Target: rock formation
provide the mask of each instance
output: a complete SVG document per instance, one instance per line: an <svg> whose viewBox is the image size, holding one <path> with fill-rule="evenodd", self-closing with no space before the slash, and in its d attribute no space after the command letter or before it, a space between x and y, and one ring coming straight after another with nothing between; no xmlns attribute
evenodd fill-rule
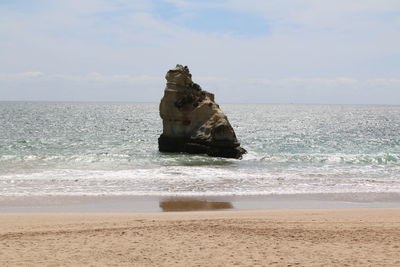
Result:
<svg viewBox="0 0 400 267"><path fill-rule="evenodd" d="M169 70L166 75L167 84L160 105L160 115L163 121L163 132L158 140L160 152L185 152L195 154L205 154L212 156L231 158L241 158L246 151L245 149L241 148L233 129L225 115L214 101L214 95L206 91L202 90L200 86L192 81L191 75L187 66L177 65L175 69Z"/></svg>

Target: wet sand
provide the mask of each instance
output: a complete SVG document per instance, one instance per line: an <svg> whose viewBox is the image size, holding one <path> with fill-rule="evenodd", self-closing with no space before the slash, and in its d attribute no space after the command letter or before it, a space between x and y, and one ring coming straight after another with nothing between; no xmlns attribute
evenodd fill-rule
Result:
<svg viewBox="0 0 400 267"><path fill-rule="evenodd" d="M182 200L187 201L197 201L210 202L217 206L227 209L240 210L290 209L306 209L323 208L327 209L336 208L383 208L400 207L400 193L336 193L334 194L302 194L280 195L230 196L175 197L161 196L0 196L0 213L12 213L16 212L23 213L75 212L118 213L130 212L139 213L159 212L163 211L163 206L169 209L165 202ZM180 210L189 210L187 206ZM196 210L206 210L200 207Z"/></svg>
<svg viewBox="0 0 400 267"><path fill-rule="evenodd" d="M194 212L142 213L49 213L45 214L33 213L0 214L0 266L81 266L210 266L400 266L400 208L360 209L285 209L250 211L216 211ZM212 206L219 205L207 203Z"/></svg>

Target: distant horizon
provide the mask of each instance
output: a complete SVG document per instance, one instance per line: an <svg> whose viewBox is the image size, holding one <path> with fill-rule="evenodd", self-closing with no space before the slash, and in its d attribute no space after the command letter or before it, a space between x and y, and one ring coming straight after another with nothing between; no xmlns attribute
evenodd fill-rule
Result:
<svg viewBox="0 0 400 267"><path fill-rule="evenodd" d="M400 106L400 104L385 104L363 103L359 104L355 103L284 103L252 102L254 103L246 102L220 102L216 101L217 104L226 105L224 104L231 105L317 105L348 106ZM123 100L115 101L107 101L85 100L0 100L0 103L24 102L45 103L121 103L144 104L158 104L161 102L153 101L121 101Z"/></svg>

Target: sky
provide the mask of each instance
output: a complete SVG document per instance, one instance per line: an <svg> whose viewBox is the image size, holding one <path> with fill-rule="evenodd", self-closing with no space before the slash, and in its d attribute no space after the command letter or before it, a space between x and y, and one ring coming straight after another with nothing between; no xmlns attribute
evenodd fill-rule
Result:
<svg viewBox="0 0 400 267"><path fill-rule="evenodd" d="M201 85L203 89L215 93L217 103L295 103L338 104L400 104L400 0L154 0L0 0L0 101L105 101L158 102L162 97L165 86L165 73L177 64L188 65L193 76L193 81Z"/></svg>

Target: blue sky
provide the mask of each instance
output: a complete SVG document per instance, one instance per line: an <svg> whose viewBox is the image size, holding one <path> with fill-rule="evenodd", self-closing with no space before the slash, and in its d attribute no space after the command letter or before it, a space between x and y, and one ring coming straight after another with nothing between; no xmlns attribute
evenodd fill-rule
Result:
<svg viewBox="0 0 400 267"><path fill-rule="evenodd" d="M36 0L0 0L0 100L95 101L136 101L157 102L162 96L165 83L164 74L178 63L190 66L194 80L207 90L215 93L218 102L273 103L395 104L400 104L400 0L331 1L292 0L222 0L218 1L156 0L82 0Z"/></svg>
<svg viewBox="0 0 400 267"><path fill-rule="evenodd" d="M187 28L195 32L221 34L229 34L244 38L258 37L268 34L268 23L264 18L258 15L254 15L252 12L225 8L221 5L226 1L209 1L208 3L205 1L187 1L188 5L186 6L180 6L172 1L154 1L154 8L153 12L161 19L177 25L183 28ZM202 3L202 5L196 5L196 3Z"/></svg>

